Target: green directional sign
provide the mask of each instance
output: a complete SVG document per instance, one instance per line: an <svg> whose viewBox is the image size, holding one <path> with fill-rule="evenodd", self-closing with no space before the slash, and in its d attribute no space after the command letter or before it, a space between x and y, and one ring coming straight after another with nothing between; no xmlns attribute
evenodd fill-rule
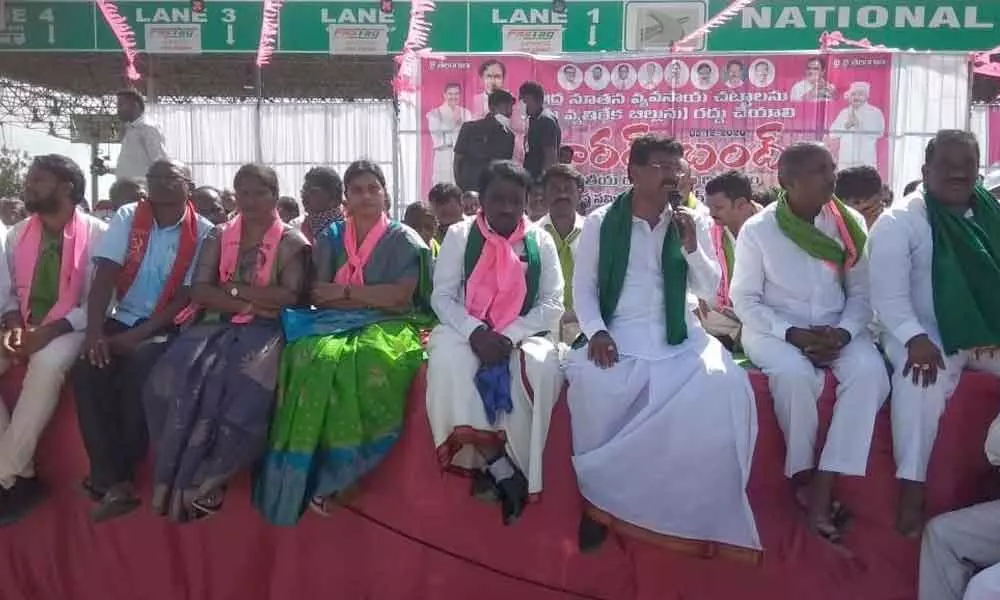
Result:
<svg viewBox="0 0 1000 600"><path fill-rule="evenodd" d="M758 0L708 37L709 50L734 51L817 50L819 36L825 31L839 31L847 38L857 40L864 38L890 48L963 51L992 49L1000 43L1000 0ZM730 0L711 0L709 14L715 14L729 4Z"/></svg>
<svg viewBox="0 0 1000 600"><path fill-rule="evenodd" d="M410 2L394 2L392 13L383 13L378 2L371 0L357 0L352 2L325 1L287 2L280 14L279 51L305 53L328 52L334 54L375 54L396 53L402 50L408 31L411 6ZM429 41L430 47L442 52L465 52L467 48L466 31L467 3L450 2L440 4L428 18L432 25Z"/></svg>
<svg viewBox="0 0 1000 600"><path fill-rule="evenodd" d="M195 13L189 0L163 1L132 1L117 2L118 10L127 20L135 33L138 48L151 53L253 52L258 48L262 18L262 3L258 2L208 0L204 2L205 11ZM97 33L97 46L101 49L120 49L118 42L109 27L100 18Z"/></svg>
<svg viewBox="0 0 1000 600"><path fill-rule="evenodd" d="M95 19L95 4L87 2L6 2L5 28L0 29L0 52L12 50L31 51L62 50L93 50L95 43L94 27Z"/></svg>
<svg viewBox="0 0 1000 600"><path fill-rule="evenodd" d="M622 3L609 1L575 2L568 3L564 12L554 12L552 2L548 1L532 2L473 2L469 6L468 30L474 33L469 39L469 52L526 51L573 52L620 51L622 35ZM548 32L553 33L549 38L544 35ZM531 42L537 43L533 48Z"/></svg>
<svg viewBox="0 0 1000 600"><path fill-rule="evenodd" d="M437 0L435 10L427 16L431 26L428 46L441 53L477 52L481 53L528 52L539 54L621 52L663 52L675 41L695 30L730 5L732 0L565 0L566 11L554 12L552 0ZM695 44L697 50L759 52L817 49L821 33L839 31L850 39L864 39L893 48L950 51L988 50L1000 43L1000 0L757 0ZM205 12L194 13L190 0L121 0L115 4L134 30L139 50L151 53L253 53L258 49L263 0L204 0ZM278 51L287 53L336 54L392 54L401 51L409 26L411 2L395 0L390 13L382 13L379 0L285 0L280 15ZM0 40L0 51L120 51L118 43L92 0L7 0Z"/></svg>

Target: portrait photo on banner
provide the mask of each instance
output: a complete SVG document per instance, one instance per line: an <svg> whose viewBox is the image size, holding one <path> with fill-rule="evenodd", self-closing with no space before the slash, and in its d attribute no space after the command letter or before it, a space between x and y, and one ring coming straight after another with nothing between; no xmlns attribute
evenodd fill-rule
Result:
<svg viewBox="0 0 1000 600"><path fill-rule="evenodd" d="M731 168L746 172L757 185L775 185L777 160L783 148L796 141L811 140L826 144L842 168L869 164L888 176L888 126L891 121L891 54L882 52L720 55L698 54L597 60L538 58L525 55L455 56L422 60L418 95L420 119L420 187L423 197L435 183L453 181L454 142L462 123L487 115L486 98L491 91L504 88L516 97L520 84L534 80L545 88L547 105L559 119L563 144L574 148L574 165L587 178L583 205L587 211L608 202L628 186L627 157L630 140L647 132L676 137L683 143L696 180L695 190L699 195L706 180ZM509 128L516 134L515 161L521 154L527 122L523 107L516 104Z"/></svg>

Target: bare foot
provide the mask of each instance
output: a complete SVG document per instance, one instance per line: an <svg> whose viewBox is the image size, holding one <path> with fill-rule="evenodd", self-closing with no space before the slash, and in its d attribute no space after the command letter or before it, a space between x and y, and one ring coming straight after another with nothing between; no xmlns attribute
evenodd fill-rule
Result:
<svg viewBox="0 0 1000 600"><path fill-rule="evenodd" d="M925 489L922 483L902 479L896 526L899 533L908 538L915 539L921 536L924 523L924 505Z"/></svg>

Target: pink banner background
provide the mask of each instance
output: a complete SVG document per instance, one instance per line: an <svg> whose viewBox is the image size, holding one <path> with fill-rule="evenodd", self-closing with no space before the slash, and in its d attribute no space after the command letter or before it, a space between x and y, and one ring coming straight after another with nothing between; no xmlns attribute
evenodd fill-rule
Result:
<svg viewBox="0 0 1000 600"><path fill-rule="evenodd" d="M534 58L527 56L464 56L422 61L420 93L421 141L421 190L424 195L436 181L449 180L451 150L461 121L484 116L486 91L491 86L505 87L515 95L522 82L534 79L546 89L548 106L559 116L563 144L574 147L573 163L587 178L584 203L588 210L610 201L628 185L626 168L629 140L648 132L676 136L684 143L700 189L709 178L731 168L745 172L759 185L774 185L778 156L792 141L821 140L828 144L841 166L872 164L888 179L888 127L892 121L890 110L891 55L882 51L817 55L692 55L596 61ZM521 152L525 119L517 106L513 126L518 135L518 156ZM808 80L807 67L815 71L823 60L822 85L816 86ZM867 87L867 102L861 101ZM815 89L824 91L815 99Z"/></svg>

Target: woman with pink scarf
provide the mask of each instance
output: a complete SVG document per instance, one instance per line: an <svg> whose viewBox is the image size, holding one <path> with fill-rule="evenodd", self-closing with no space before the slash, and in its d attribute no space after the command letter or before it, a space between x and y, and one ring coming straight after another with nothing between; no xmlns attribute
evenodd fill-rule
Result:
<svg viewBox="0 0 1000 600"><path fill-rule="evenodd" d="M197 322L175 340L153 370L144 393L144 403L155 455L153 510L180 521L212 515L220 509L228 479L258 460L264 451L277 377L278 364L284 343L278 316L282 308L295 304L305 282L308 265L308 243L300 231L282 222L277 213L278 179L272 168L245 164L235 175L237 217L215 228L205 240L194 268L190 298L202 308Z"/></svg>
<svg viewBox="0 0 1000 600"><path fill-rule="evenodd" d="M347 220L333 222L318 236L314 251L314 277L311 294L315 309L284 310L282 320L288 346L282 359L277 412L271 425L270 446L255 484L254 503L270 522L280 525L294 525L307 507L326 516L335 497L349 491L361 477L373 470L392 449L401 432L408 387L423 361L422 328L427 326L430 250L414 229L386 217L387 193L384 175L376 163L358 160L345 171Z"/></svg>

